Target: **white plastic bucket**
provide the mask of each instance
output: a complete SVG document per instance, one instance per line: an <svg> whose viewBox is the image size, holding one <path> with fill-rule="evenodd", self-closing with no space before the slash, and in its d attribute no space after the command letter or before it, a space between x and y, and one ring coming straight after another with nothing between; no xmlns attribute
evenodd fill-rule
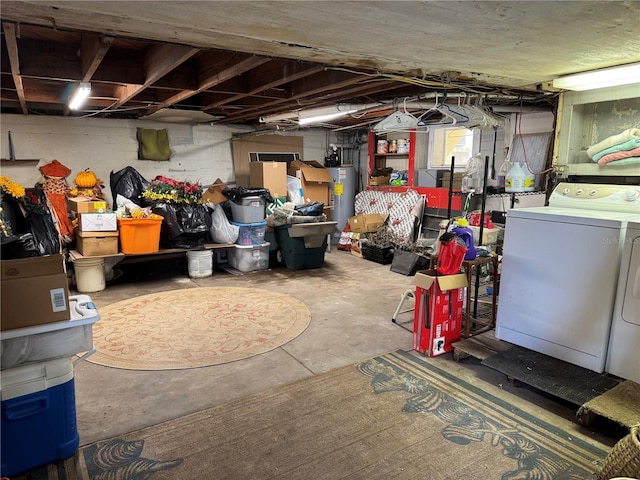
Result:
<svg viewBox="0 0 640 480"><path fill-rule="evenodd" d="M188 268L189 276L192 278L201 278L213 275L213 250L194 250L192 251L187 251Z"/></svg>
<svg viewBox="0 0 640 480"><path fill-rule="evenodd" d="M105 281L105 277L104 258L87 258L85 259L78 259L73 262L75 273L75 281L78 292L85 293L89 293L104 290L106 286Z"/></svg>

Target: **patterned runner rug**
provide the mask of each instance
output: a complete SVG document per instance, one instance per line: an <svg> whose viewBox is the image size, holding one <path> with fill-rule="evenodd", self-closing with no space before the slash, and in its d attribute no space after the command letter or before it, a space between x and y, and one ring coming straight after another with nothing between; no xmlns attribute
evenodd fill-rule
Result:
<svg viewBox="0 0 640 480"><path fill-rule="evenodd" d="M221 364L260 354L274 349L294 339L306 329L311 319L310 311L302 302L285 294L252 288L212 287L174 290L136 297L109 305L99 309L100 319L93 327L94 343L97 352L87 359L92 363L124 369L149 370L183 369Z"/></svg>
<svg viewBox="0 0 640 480"><path fill-rule="evenodd" d="M577 424L551 414L470 375L464 368L450 362L436 362L409 352L398 351L283 386L122 436L83 447L75 459L48 467L55 477L41 469L41 478L186 480L231 479L367 479L488 480L495 479L576 480L593 478L610 449L589 437L589 432Z"/></svg>

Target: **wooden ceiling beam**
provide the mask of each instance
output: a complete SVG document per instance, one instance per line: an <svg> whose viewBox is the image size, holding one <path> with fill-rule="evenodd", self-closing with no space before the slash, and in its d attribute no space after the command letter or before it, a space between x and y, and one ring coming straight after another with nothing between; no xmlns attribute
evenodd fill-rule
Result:
<svg viewBox="0 0 640 480"><path fill-rule="evenodd" d="M4 33L5 41L9 57L11 71L22 113L26 115L28 113L22 78L20 72L20 66L18 48L15 24L7 22L2 23Z"/></svg>
<svg viewBox="0 0 640 480"><path fill-rule="evenodd" d="M82 36L80 49L81 55L82 81L85 82L89 82L109 49L113 41L113 37L98 37L96 36L83 34Z"/></svg>
<svg viewBox="0 0 640 480"><path fill-rule="evenodd" d="M256 67L265 64L271 60L267 57L252 56L244 59L225 69L211 73L201 79L199 87L195 90L184 90L162 101L160 105L150 109L149 113L152 113L165 107L173 105L193 96L207 89L231 79Z"/></svg>
<svg viewBox="0 0 640 480"><path fill-rule="evenodd" d="M199 50L191 47L165 44L151 46L146 55L144 63L145 75L145 82L141 85L128 85L120 86L115 88L115 93L118 100L113 108L118 108L127 102L163 76L196 54Z"/></svg>
<svg viewBox="0 0 640 480"><path fill-rule="evenodd" d="M214 109L227 104L236 102L244 98L249 97L273 88L319 73L324 70L324 67L311 67L276 79L258 86L246 93L241 93L220 101L212 103L202 108L203 111Z"/></svg>
<svg viewBox="0 0 640 480"><path fill-rule="evenodd" d="M334 81L328 84L326 77L324 83L319 79L304 83L300 85L300 93L295 94L285 99L278 100L264 104L258 107L247 109L236 115L232 115L224 119L224 123L231 123L248 119L252 117L257 117L275 111L274 107L280 107L279 110L283 112L282 106L304 98L322 95L333 90L339 90L355 84L363 82L363 77L357 76L343 72L337 72L333 71L330 76ZM292 91L298 91L298 89L292 86ZM307 89L302 87L306 83Z"/></svg>

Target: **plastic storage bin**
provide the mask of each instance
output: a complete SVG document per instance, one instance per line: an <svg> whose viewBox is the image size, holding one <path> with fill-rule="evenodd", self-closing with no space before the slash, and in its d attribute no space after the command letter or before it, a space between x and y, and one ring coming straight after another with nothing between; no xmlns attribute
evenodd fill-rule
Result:
<svg viewBox="0 0 640 480"><path fill-rule="evenodd" d="M2 476L11 476L42 465L67 458L75 454L79 445L79 435L77 430L73 365L71 358L64 358L14 368L0 372L0 387L2 412L1 425L2 436L1 449L2 464L0 468Z"/></svg>
<svg viewBox="0 0 640 480"><path fill-rule="evenodd" d="M327 222L307 223L278 226L275 229L275 235L286 267L293 270L319 268L323 266L324 262L324 257L327 246L327 236L335 231L336 221Z"/></svg>
<svg viewBox="0 0 640 480"><path fill-rule="evenodd" d="M2 346L0 364L2 370L29 363L38 362L71 356L83 352L93 352L93 324L98 321L100 317L97 310L90 297L86 295L71 295L69 299L71 319L64 321L44 324L1 332L0 337Z"/></svg>
<svg viewBox="0 0 640 480"><path fill-rule="evenodd" d="M144 254L159 252L160 234L163 218L118 218L118 226L120 233L120 251L126 254Z"/></svg>
<svg viewBox="0 0 640 480"><path fill-rule="evenodd" d="M247 224L233 221L231 224L239 227L238 237L235 243L239 245L261 245L265 242L266 222L249 223Z"/></svg>
<svg viewBox="0 0 640 480"><path fill-rule="evenodd" d="M235 222L247 224L262 222L265 220L265 198L258 196L250 196L240 199L240 204L230 199L231 212L233 221Z"/></svg>
<svg viewBox="0 0 640 480"><path fill-rule="evenodd" d="M483 245L492 245L497 243L501 234L502 228L496 226L491 229L485 227L483 230ZM479 245L480 228L479 226L468 226L473 232L474 244Z"/></svg>
<svg viewBox="0 0 640 480"><path fill-rule="evenodd" d="M261 245L251 245L247 246L239 245L235 245L233 249L228 249L228 263L234 268L242 272L249 272L268 269L269 265L269 242L266 242Z"/></svg>

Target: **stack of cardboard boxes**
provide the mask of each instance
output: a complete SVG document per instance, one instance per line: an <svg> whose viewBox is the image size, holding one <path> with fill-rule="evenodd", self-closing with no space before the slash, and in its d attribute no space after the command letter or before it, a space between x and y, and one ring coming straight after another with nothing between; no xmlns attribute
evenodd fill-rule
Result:
<svg viewBox="0 0 640 480"><path fill-rule="evenodd" d="M80 254L84 256L90 256L113 255L117 254L119 250L118 239L118 227L116 214L112 212L108 212L106 202L102 201L83 200L72 197L69 201L69 207L73 216L77 218L77 228L76 232L77 242L77 249Z"/></svg>

